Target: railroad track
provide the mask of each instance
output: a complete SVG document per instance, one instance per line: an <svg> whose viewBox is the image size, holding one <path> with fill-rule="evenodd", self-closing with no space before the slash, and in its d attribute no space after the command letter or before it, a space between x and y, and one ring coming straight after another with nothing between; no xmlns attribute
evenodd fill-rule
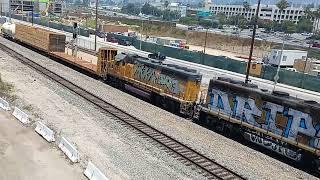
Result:
<svg viewBox="0 0 320 180"><path fill-rule="evenodd" d="M184 163L185 165L190 166L194 169L198 169L199 173L208 179L221 179L225 180L238 179L244 179L242 176L219 164L218 163L184 144L165 134L147 124L143 122L137 118L129 114L91 93L69 81L55 73L38 64L27 58L21 54L2 44L0 44L0 49L19 61L56 82L85 99L86 100L97 106L109 114L113 115L115 117L121 122L127 126L137 131L139 135L152 140L158 143L168 154L173 156L177 159Z"/></svg>

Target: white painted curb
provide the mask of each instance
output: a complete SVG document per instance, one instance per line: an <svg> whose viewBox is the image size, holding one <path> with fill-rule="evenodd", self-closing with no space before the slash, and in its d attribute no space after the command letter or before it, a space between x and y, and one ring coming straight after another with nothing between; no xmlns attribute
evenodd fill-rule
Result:
<svg viewBox="0 0 320 180"><path fill-rule="evenodd" d="M20 110L19 108L15 107L14 106L14 110L12 114L17 119L24 124L28 124L30 122L27 114Z"/></svg>
<svg viewBox="0 0 320 180"><path fill-rule="evenodd" d="M79 154L78 150L70 143L63 137L62 138L59 144L59 147L66 155L72 162L79 162L80 157Z"/></svg>
<svg viewBox="0 0 320 180"><path fill-rule="evenodd" d="M45 139L49 142L54 142L55 140L54 136L54 132L49 128L45 125L39 121L37 121L37 125L35 129L35 131L39 134Z"/></svg>
<svg viewBox="0 0 320 180"><path fill-rule="evenodd" d="M8 102L1 98L0 99L0 108L5 109L3 110L10 111L11 110L10 106Z"/></svg>
<svg viewBox="0 0 320 180"><path fill-rule="evenodd" d="M86 170L84 171L84 175L90 180L108 180L108 179L94 164L90 161L89 160Z"/></svg>

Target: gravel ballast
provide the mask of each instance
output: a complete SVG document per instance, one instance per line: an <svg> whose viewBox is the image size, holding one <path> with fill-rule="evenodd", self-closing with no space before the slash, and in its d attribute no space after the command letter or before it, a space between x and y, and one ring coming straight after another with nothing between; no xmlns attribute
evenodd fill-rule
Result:
<svg viewBox="0 0 320 180"><path fill-rule="evenodd" d="M72 141L78 145L80 150L88 157L97 161L100 166L107 172L114 172L115 177L125 173L120 178L135 178L147 177L158 178L162 176L157 174L167 174L159 179L175 178L182 179L186 177L193 179L198 175L176 161L172 161L164 152L149 144L151 143L146 143L129 130L125 130L122 126L114 121L104 120L110 118L99 112L96 108L67 91L52 83L46 79L26 68L20 68L20 71L25 71L24 76L18 74L15 68L19 68L19 63L6 56L5 59L10 59L11 63L6 60L1 62L1 69L5 68L3 78L10 80L14 75L17 82L21 78L29 78L35 75L37 82L40 78L42 89L37 87L31 93L39 97L43 96L48 97L38 102L21 92L17 94L31 104L35 104L47 123L51 124L59 133L68 135ZM313 179L314 177L261 153L240 144L195 124L183 118L174 115L111 87L99 81L86 76L51 60L45 57L10 41L0 38L0 42L18 50L23 53L27 57L68 79L116 106L128 112L151 125L184 143L244 176L249 179ZM119 164L118 166L113 163L108 163L114 154L120 155L122 152L127 153L123 156L123 162L126 157L132 160L131 162L141 167L134 168L130 165ZM148 157L153 159L144 164L131 159L137 159L138 154L130 154L132 147L136 147L140 150L142 145L146 156L140 160L149 160ZM100 146L106 146L112 142L118 149L112 151ZM114 136L120 138L111 138L107 131L111 129ZM138 173L131 173L139 170L145 173L139 176ZM28 88L33 88L32 84L27 87L23 87L26 93ZM70 119L62 120L58 120L59 118L66 119L61 116L66 116ZM146 172L153 168L155 171ZM61 101L65 104L56 104ZM168 170L163 173L163 169ZM132 167L134 170L130 171Z"/></svg>

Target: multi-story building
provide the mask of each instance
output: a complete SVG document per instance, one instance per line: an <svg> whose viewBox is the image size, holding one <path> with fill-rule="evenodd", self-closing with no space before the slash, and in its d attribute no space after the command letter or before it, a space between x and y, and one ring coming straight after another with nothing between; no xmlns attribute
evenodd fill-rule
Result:
<svg viewBox="0 0 320 180"><path fill-rule="evenodd" d="M167 9L171 11L177 11L179 12L181 17L186 17L187 13L187 6L184 6L179 3L169 3L167 7L165 7L165 3L164 3L165 1L156 0L155 2L151 4L151 5L160 9L163 10Z"/></svg>
<svg viewBox="0 0 320 180"><path fill-rule="evenodd" d="M9 12L9 0L0 0L0 12L1 14Z"/></svg>
<svg viewBox="0 0 320 180"><path fill-rule="evenodd" d="M304 16L304 9L302 6L294 7L296 6L291 6L287 8L282 11L275 5L271 5L261 4L258 15L260 19L263 19L273 21L281 22L287 20L294 21L292 22L298 23L299 19ZM223 5L215 4L208 2L209 3L205 3L205 8L210 11L214 14L224 13L227 17L238 15L244 16L245 17L249 20L251 20L255 15L257 7L257 4L250 6L250 9L246 10L243 6L244 5ZM315 11L317 9L311 9L311 11Z"/></svg>
<svg viewBox="0 0 320 180"><path fill-rule="evenodd" d="M8 13L10 9L9 10L9 5L11 8L11 12L14 13L21 13L30 12L30 11L39 9L40 12L49 11L53 13L60 14L62 11L62 1L60 0L37 0L39 1L31 0L0 0L0 10L3 14L4 12ZM35 8L38 7L40 8Z"/></svg>

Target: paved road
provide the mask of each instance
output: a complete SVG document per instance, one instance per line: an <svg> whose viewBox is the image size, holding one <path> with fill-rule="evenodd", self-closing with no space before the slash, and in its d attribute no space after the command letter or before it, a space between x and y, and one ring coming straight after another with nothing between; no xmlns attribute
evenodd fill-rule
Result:
<svg viewBox="0 0 320 180"><path fill-rule="evenodd" d="M0 180L58 180L73 180L86 179L82 174L82 169L77 166L79 165L71 165L65 158L60 151L50 145L43 139L30 127L24 127L8 113L0 110Z"/></svg>

